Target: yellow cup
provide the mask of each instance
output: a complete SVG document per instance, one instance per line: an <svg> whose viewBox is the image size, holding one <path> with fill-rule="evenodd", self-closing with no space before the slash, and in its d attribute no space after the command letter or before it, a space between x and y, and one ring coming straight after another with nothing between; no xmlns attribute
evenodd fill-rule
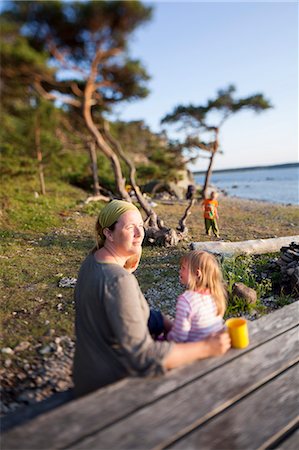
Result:
<svg viewBox="0 0 299 450"><path fill-rule="evenodd" d="M232 347L237 348L244 348L248 346L249 344L249 339L247 323L246 319L242 318L231 318L226 321L226 324L231 340Z"/></svg>

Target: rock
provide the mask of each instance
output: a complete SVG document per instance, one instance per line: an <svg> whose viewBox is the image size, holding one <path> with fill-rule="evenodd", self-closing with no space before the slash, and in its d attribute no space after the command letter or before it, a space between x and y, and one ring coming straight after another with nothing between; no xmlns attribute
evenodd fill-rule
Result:
<svg viewBox="0 0 299 450"><path fill-rule="evenodd" d="M76 278L72 278L64 277L59 281L58 286L58 287L65 288L74 288L76 284L77 280Z"/></svg>
<svg viewBox="0 0 299 450"><path fill-rule="evenodd" d="M234 283L232 291L232 294L237 297L246 301L247 304L250 305L256 304L257 300L257 294L255 290L251 288L246 286L244 283L238 282L239 283Z"/></svg>
<svg viewBox="0 0 299 450"><path fill-rule="evenodd" d="M40 352L39 353L43 355L51 353L53 350L51 346L52 345L47 345L38 351Z"/></svg>
<svg viewBox="0 0 299 450"><path fill-rule="evenodd" d="M14 350L16 352L21 352L27 350L30 346L30 342L26 341L23 341L17 345Z"/></svg>
<svg viewBox="0 0 299 450"><path fill-rule="evenodd" d="M14 354L14 350L13 349L9 347L4 347L6 348L2 348L1 351L3 353L8 355L12 355Z"/></svg>
<svg viewBox="0 0 299 450"><path fill-rule="evenodd" d="M19 403L20 402L28 403L32 403L34 402L34 398L35 396L33 391L28 390L27 392L24 392L19 395L17 399Z"/></svg>
<svg viewBox="0 0 299 450"><path fill-rule="evenodd" d="M285 246L281 247L280 252L280 256L277 262L280 272L279 288L286 294L294 295L298 295L299 291L299 242L291 242L289 246Z"/></svg>

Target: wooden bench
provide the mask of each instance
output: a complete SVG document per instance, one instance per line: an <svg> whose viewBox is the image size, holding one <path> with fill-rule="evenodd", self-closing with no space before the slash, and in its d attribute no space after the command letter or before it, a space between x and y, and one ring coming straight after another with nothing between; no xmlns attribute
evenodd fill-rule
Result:
<svg viewBox="0 0 299 450"><path fill-rule="evenodd" d="M164 376L149 379L129 378L61 406L3 434L2 439L2 449L54 449L58 448L112 450L127 449L162 449L166 448L181 449L293 449L298 448L299 437L298 400L299 375L298 370L298 301L249 324L250 346L243 350L232 349L224 356L200 361L170 372Z"/></svg>

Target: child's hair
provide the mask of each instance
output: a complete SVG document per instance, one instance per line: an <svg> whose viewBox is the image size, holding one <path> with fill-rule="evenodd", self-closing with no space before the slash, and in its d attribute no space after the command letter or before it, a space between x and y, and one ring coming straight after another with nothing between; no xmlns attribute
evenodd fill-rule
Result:
<svg viewBox="0 0 299 450"><path fill-rule="evenodd" d="M194 291L202 289L209 289L215 301L219 315L223 316L227 305L227 291L225 286L221 269L217 260L214 255L204 251L193 250L181 258L181 263L186 263L188 267L188 283L187 288ZM200 271L200 275L198 275L198 268Z"/></svg>

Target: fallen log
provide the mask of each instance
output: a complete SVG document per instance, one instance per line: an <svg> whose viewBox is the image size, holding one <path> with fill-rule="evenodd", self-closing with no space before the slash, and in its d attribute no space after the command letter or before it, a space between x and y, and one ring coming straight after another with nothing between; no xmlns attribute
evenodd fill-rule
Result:
<svg viewBox="0 0 299 450"><path fill-rule="evenodd" d="M201 250L226 256L248 255L253 254L257 254L274 253L279 252L282 246L289 246L293 242L299 243L299 235L295 235L297 236L292 236L273 238L253 240L242 241L238 242L224 242L220 241L206 242L195 242L190 244L191 249Z"/></svg>

